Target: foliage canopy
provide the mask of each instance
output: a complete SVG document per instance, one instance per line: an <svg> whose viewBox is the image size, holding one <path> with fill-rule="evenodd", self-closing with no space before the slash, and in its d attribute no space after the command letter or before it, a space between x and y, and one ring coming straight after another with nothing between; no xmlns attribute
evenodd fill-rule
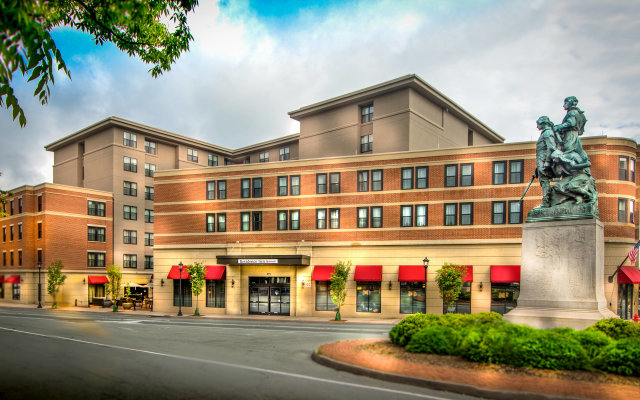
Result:
<svg viewBox="0 0 640 400"><path fill-rule="evenodd" d="M352 265L351 261L343 262L345 261L338 261L334 266L334 271L331 275L330 282L330 292L333 303L337 306L337 310L335 320L337 321L341 321L340 309L344 304L347 296L346 285Z"/></svg>
<svg viewBox="0 0 640 400"><path fill-rule="evenodd" d="M64 266L61 260L54 260L47 269L47 273L48 277L47 282L47 293L53 297L52 309L57 307L56 296L67 277L66 275L61 272Z"/></svg>
<svg viewBox="0 0 640 400"><path fill-rule="evenodd" d="M199 294L201 294L203 290L205 282L205 267L202 263L194 262L193 265L187 267L189 273L191 277L190 280L192 293L196 296L196 306L194 315L199 316L198 299Z"/></svg>
<svg viewBox="0 0 640 400"><path fill-rule="evenodd" d="M444 263L443 267L437 271L436 280L443 302L447 306L453 304L458 298L463 284L462 277L465 271L465 267L458 265L448 263Z"/></svg>

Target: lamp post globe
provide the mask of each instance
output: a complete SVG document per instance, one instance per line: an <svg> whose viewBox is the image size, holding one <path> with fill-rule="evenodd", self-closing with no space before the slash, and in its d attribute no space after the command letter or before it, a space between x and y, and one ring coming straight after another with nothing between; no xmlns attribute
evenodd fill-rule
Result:
<svg viewBox="0 0 640 400"><path fill-rule="evenodd" d="M182 298L181 279L181 275L183 268L183 264L181 261L178 265L179 271L179 311L177 315L180 316L182 316L183 315L181 310L182 302Z"/></svg>

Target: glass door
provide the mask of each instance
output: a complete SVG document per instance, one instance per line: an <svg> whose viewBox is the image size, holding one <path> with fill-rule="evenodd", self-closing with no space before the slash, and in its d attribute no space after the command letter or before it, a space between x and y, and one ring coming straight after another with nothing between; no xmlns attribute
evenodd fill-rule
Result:
<svg viewBox="0 0 640 400"><path fill-rule="evenodd" d="M249 314L278 315L290 315L290 277L249 277Z"/></svg>

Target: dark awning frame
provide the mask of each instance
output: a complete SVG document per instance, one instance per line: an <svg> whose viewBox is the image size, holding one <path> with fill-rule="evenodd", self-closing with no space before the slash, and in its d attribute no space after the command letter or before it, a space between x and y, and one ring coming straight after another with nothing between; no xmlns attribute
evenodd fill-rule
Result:
<svg viewBox="0 0 640 400"><path fill-rule="evenodd" d="M235 266L248 265L275 265L298 266L310 266L310 255L217 255L217 263Z"/></svg>

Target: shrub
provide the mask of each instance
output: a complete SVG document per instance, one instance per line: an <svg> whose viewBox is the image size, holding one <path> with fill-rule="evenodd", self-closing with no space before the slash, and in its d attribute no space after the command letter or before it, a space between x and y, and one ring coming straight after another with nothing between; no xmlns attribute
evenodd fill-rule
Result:
<svg viewBox="0 0 640 400"><path fill-rule="evenodd" d="M389 335L392 343L403 346L407 344L413 335L422 329L430 325L440 317L434 314L427 314L417 313L404 318L401 322L396 325L390 330Z"/></svg>
<svg viewBox="0 0 640 400"><path fill-rule="evenodd" d="M573 336L580 344L585 352L587 357L587 361L585 365L585 369L591 370L593 361L600 355L602 349L611 343L612 339L600 331L594 330L584 330L582 331L574 331Z"/></svg>
<svg viewBox="0 0 640 400"><path fill-rule="evenodd" d="M525 334L512 336L506 341L507 345L505 357L505 362L510 365L518 367L528 367L558 370L569 370L582 369L587 359L587 353L573 334L573 330L569 329L541 330L532 329Z"/></svg>
<svg viewBox="0 0 640 400"><path fill-rule="evenodd" d="M611 338L616 340L635 337L640 337L640 324L617 318L611 318L609 319L604 319L600 320L593 325L587 328L586 331L601 331Z"/></svg>
<svg viewBox="0 0 640 400"><path fill-rule="evenodd" d="M455 352L456 344L456 331L450 327L438 325L433 325L422 329L417 333L413 335L406 347L408 351L416 353L432 353L444 355L450 355Z"/></svg>
<svg viewBox="0 0 640 400"><path fill-rule="evenodd" d="M459 344L458 354L464 358L470 361L490 363L506 363L506 357L511 350L510 339L512 337L529 335L534 329L523 325L516 325L501 321L490 324L484 324L471 327L465 333Z"/></svg>
<svg viewBox="0 0 640 400"><path fill-rule="evenodd" d="M640 376L640 350L640 337L630 337L613 342L600 351L600 355L594 360L593 365L598 369L602 371L623 375L632 376Z"/></svg>

